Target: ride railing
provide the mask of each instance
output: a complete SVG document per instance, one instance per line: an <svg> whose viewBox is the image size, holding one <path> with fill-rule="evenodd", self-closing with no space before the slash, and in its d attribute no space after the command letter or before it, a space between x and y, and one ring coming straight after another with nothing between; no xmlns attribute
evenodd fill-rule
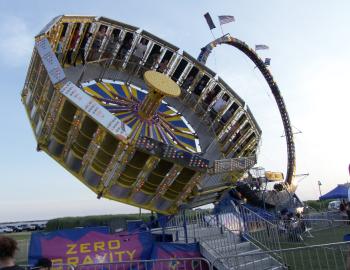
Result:
<svg viewBox="0 0 350 270"><path fill-rule="evenodd" d="M165 225L163 229L165 233L173 233L175 242L176 241L194 242L224 234L224 228L220 221L220 214L213 214L211 209L206 210L197 210L193 211L191 210L183 211L179 214L171 218Z"/></svg>
<svg viewBox="0 0 350 270"><path fill-rule="evenodd" d="M211 265L207 259L198 257L199 258L180 258L164 259L142 260L127 261L110 263L92 264L79 265L75 267L75 270L130 270L128 269L137 270L165 270L169 269L176 270L190 270L194 269L203 270L207 270L212 269ZM56 270L63 270L61 269L53 269Z"/></svg>
<svg viewBox="0 0 350 270"><path fill-rule="evenodd" d="M75 270L75 266L70 264L52 264L52 267L51 265L50 270ZM19 265L26 270L38 270L43 269L43 267L30 265Z"/></svg>
<svg viewBox="0 0 350 270"><path fill-rule="evenodd" d="M260 248L264 250L279 250L281 248L277 225L274 224L258 215L258 214L242 205L234 206L222 210L214 214L212 211L188 211L174 217L166 224L165 233L173 233L178 241L194 242L199 241L207 250L211 250L212 254L215 253L215 257L225 254L237 255L241 251L239 244L249 240L252 244L256 246L256 249ZM278 257L279 261L283 263L283 257Z"/></svg>
<svg viewBox="0 0 350 270"><path fill-rule="evenodd" d="M101 80L106 78L110 80L120 80L123 72L126 76L122 78L125 83L130 84L136 78L143 79L143 75L146 71L151 70L157 70L157 66L154 64L150 65L145 63L142 61L124 60L125 56L120 58L104 58L97 60L87 62L83 65L81 73L79 82L82 80L89 80L89 77L91 77L91 71L93 71L93 76L95 80Z"/></svg>
<svg viewBox="0 0 350 270"><path fill-rule="evenodd" d="M261 248L265 250L273 250L281 248L278 229L278 226L272 222L264 218L255 212L246 207L242 205L237 205L242 218L244 226L242 230L245 237L246 237Z"/></svg>
<svg viewBox="0 0 350 270"><path fill-rule="evenodd" d="M234 269L244 270L245 269L255 270L266 269L312 270L338 270L350 269L350 242L339 242L336 243L308 246L293 248L256 252L247 254L242 254L234 256L218 258L212 265L213 269L220 265L223 260L233 260L237 262ZM276 256L284 258L284 263L278 266L275 260L270 258L276 258Z"/></svg>

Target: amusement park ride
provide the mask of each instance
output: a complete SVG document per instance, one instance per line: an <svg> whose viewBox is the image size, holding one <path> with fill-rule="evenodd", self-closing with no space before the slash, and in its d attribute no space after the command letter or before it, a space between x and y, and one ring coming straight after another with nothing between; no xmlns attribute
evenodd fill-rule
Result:
<svg viewBox="0 0 350 270"><path fill-rule="evenodd" d="M36 42L22 94L22 101L25 107L37 141L37 149L44 151L100 197L111 199L164 214L176 214L182 207L191 208L220 201L226 193L234 188L249 201L262 202L272 207L284 204L294 196L296 185L294 180L295 162L293 135L287 110L279 89L270 72L258 55L245 43L228 35L215 40L203 48L197 59L173 45L145 31L133 26L103 17L83 16L60 16L53 19L35 38ZM261 130L245 101L204 63L214 47L222 44L232 45L251 59L264 76L273 94L280 112L286 136L288 155L288 165L285 181L273 190L252 189L243 176L256 164L256 155L261 137ZM135 57L135 52L141 44L145 47L142 58Z"/></svg>

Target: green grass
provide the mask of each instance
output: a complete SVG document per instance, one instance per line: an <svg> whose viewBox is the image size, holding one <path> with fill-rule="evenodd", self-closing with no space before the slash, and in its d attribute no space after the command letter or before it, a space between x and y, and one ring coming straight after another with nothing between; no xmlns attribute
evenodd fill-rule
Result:
<svg viewBox="0 0 350 270"><path fill-rule="evenodd" d="M317 231L311 230L311 235L314 237L309 237L305 235L303 235L303 237L304 241L299 242L293 241L291 241L286 238L280 238L282 248L291 248L301 246L307 246L324 244L331 243L339 242L343 242L343 239L344 235L350 233L350 225L345 225L343 226L342 226L320 230Z"/></svg>
<svg viewBox="0 0 350 270"><path fill-rule="evenodd" d="M343 226L334 228L327 229L313 232L311 230L311 232L314 237L310 238L305 238L305 243L308 245L314 245L327 243L342 242L343 242L343 239L344 235L350 233L350 227L348 224L347 226Z"/></svg>
<svg viewBox="0 0 350 270"><path fill-rule="evenodd" d="M27 240L29 241L31 234L31 232L18 232L14 233L10 233L5 235L8 236L18 241L21 240Z"/></svg>
<svg viewBox="0 0 350 270"><path fill-rule="evenodd" d="M300 249L281 252L273 255L278 260L282 256L284 262L290 267L287 269L300 270L304 269L308 270L315 269L345 269L345 264L348 254L350 255L350 245L320 247L306 248L310 246L342 242L344 235L350 233L350 224L338 223L338 227L324 227L322 230L318 229L311 230L312 237L309 237L305 234L302 235L304 241L299 241L293 240L287 232L281 232L279 235L281 249L286 249L307 247L304 249ZM279 249L275 240L268 241L269 236L273 236L273 234L269 234L264 230L249 233L254 239L265 239L262 243L266 246L262 248L261 244L257 242L255 243L263 249L267 248L271 250Z"/></svg>
<svg viewBox="0 0 350 270"><path fill-rule="evenodd" d="M344 264L349 250L350 244L347 247L343 246L341 250L339 247L332 247L308 249L295 251L285 252L283 256L285 261L290 267L289 269L308 269L306 270L315 269L344 269ZM281 242L281 248L284 249L326 244L330 243L343 242L343 235L350 233L350 225L344 224L338 227L328 228L317 231L311 231L312 237L307 237L303 235L304 241L299 242L293 241L288 241L288 238Z"/></svg>
<svg viewBox="0 0 350 270"><path fill-rule="evenodd" d="M304 270L317 269L344 269L345 262L348 251L342 250L338 247L339 248L333 247L327 248L320 248L308 250L302 250L284 253L284 258L286 263L289 267L289 269L297 270L301 270L306 269Z"/></svg>

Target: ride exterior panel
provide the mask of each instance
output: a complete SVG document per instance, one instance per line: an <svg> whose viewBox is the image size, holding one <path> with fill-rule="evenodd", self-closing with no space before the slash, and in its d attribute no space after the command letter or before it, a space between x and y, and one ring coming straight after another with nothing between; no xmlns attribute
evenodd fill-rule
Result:
<svg viewBox="0 0 350 270"><path fill-rule="evenodd" d="M261 137L261 131L251 112L239 95L210 69L185 52L181 53L177 47L147 32L130 25L103 17L83 16L57 16L36 37L36 42L22 94L22 99L38 144L37 150L43 150L100 197L107 198L165 214L175 214L180 208L198 206L218 201L224 192L233 186L242 175L256 163L256 154Z"/></svg>

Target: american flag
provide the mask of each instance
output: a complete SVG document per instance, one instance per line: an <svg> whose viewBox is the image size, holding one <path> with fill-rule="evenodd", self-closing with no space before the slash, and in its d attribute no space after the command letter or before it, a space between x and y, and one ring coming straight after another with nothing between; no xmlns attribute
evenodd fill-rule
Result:
<svg viewBox="0 0 350 270"><path fill-rule="evenodd" d="M266 45L261 44L259 45L255 45L255 50L263 50L268 49L270 48Z"/></svg>
<svg viewBox="0 0 350 270"><path fill-rule="evenodd" d="M236 21L235 20L234 16L226 15L220 15L222 16L218 16L220 24L221 25L226 24L232 22Z"/></svg>

